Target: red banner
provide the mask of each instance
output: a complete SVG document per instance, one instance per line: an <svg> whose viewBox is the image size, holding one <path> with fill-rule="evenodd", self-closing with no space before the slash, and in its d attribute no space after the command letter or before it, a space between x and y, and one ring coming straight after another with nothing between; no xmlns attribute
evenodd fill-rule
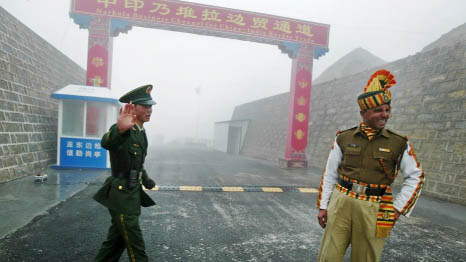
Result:
<svg viewBox="0 0 466 262"><path fill-rule="evenodd" d="M295 87L295 92L293 109L292 136L291 143L293 148L298 152L306 149L307 144L308 128L309 107L311 82L311 73L303 67L297 74L296 78Z"/></svg>
<svg viewBox="0 0 466 262"><path fill-rule="evenodd" d="M169 25L205 29L212 31L225 32L237 34L309 44L320 46L328 47L329 25L263 14L239 10L179 1L157 0L73 0L72 5L71 12L75 13L93 15L100 15L127 20L137 20Z"/></svg>
<svg viewBox="0 0 466 262"><path fill-rule="evenodd" d="M108 87L108 81L107 77L108 67L108 50L101 46L96 44L90 48L88 52L87 75L87 85L90 86Z"/></svg>

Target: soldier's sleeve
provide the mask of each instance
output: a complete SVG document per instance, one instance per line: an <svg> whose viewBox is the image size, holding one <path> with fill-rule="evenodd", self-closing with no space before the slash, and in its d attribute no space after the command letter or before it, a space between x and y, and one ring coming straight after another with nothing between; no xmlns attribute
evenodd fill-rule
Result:
<svg viewBox="0 0 466 262"><path fill-rule="evenodd" d="M403 154L402 159L400 165L400 170L404 178L401 190L399 194L398 193L394 202L394 206L399 212L408 217L411 213L421 192L425 179L423 170L421 166L418 162L413 148L408 141L407 146Z"/></svg>
<svg viewBox="0 0 466 262"><path fill-rule="evenodd" d="M338 175L337 170L341 163L342 157L342 152L337 142L337 137L332 146L327 162L326 167L322 175L322 176L319 188L319 192L317 198L317 207L320 209L327 209L328 203L336 183L338 179Z"/></svg>
<svg viewBox="0 0 466 262"><path fill-rule="evenodd" d="M145 169L143 167L142 171L142 175L141 180L142 178L142 183L146 188L151 189L156 185L155 181L150 178L147 173Z"/></svg>
<svg viewBox="0 0 466 262"><path fill-rule="evenodd" d="M108 150L113 150L117 148L120 145L127 139L129 138L130 131L129 130L123 134L121 136L118 132L117 124L113 124L110 128L108 132L104 134L101 140L101 143L102 147Z"/></svg>

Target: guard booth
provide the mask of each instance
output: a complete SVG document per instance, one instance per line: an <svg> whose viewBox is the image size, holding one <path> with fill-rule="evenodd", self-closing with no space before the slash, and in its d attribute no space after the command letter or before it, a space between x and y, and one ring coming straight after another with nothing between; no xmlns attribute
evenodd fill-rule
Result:
<svg viewBox="0 0 466 262"><path fill-rule="evenodd" d="M118 99L113 95L110 89L102 87L74 85L69 85L51 94L51 97L60 100L59 104L57 142L57 164L52 168L92 168L103 169L110 168L110 164L107 150L101 147L100 142L103 135L117 120L119 105Z"/></svg>

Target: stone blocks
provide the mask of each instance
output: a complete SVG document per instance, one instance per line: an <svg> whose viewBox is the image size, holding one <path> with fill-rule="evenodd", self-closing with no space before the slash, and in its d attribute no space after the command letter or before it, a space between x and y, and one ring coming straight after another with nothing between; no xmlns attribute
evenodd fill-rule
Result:
<svg viewBox="0 0 466 262"><path fill-rule="evenodd" d="M0 159L0 183L4 182L34 173L56 161L57 122L58 110L57 101L49 97L53 92L68 84L85 84L85 71L79 66L64 55L0 7Z"/></svg>
<svg viewBox="0 0 466 262"><path fill-rule="evenodd" d="M407 135L414 146L419 162L423 165L427 182L423 191L429 195L462 204L466 203L466 83L466 42L462 42L424 52L383 66L394 74L398 83L392 88L393 102L393 116L387 127L403 135ZM361 120L359 116L359 108L355 99L362 91L368 78L378 67L347 77L313 85L311 94L308 144L306 153L309 166L324 168L336 130L343 130L358 125ZM280 134L278 142L283 143L286 136L288 105L288 93L238 106L233 115L233 119L252 119L246 138L242 153L246 155L276 161L284 156L284 147L270 146L272 141L277 143L277 135L270 131ZM283 110L278 113L270 114L266 108L276 111Z"/></svg>

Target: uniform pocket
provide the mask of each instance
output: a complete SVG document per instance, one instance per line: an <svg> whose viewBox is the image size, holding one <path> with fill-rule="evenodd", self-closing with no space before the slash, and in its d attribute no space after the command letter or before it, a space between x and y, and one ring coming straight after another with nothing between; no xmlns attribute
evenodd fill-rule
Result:
<svg viewBox="0 0 466 262"><path fill-rule="evenodd" d="M141 157L143 152L142 153L142 148L137 144L133 144L129 146L129 152L131 156L136 157Z"/></svg>
<svg viewBox="0 0 466 262"><path fill-rule="evenodd" d="M127 188L127 180L120 178L116 178L112 181L111 188L109 194L109 208L121 213L130 214L140 214L140 197L139 186L131 190Z"/></svg>
<svg viewBox="0 0 466 262"><path fill-rule="evenodd" d="M361 148L359 147L355 148L349 147L347 147L344 152L344 154L342 162L345 165L351 167L359 167L361 164L362 159L361 158Z"/></svg>
<svg viewBox="0 0 466 262"><path fill-rule="evenodd" d="M112 181L111 186L112 190L116 192L126 192L128 191L127 184L127 180L125 179L120 178L116 178Z"/></svg>
<svg viewBox="0 0 466 262"><path fill-rule="evenodd" d="M394 169L396 165L396 161L393 155L394 154L390 152L378 151L374 151L373 156L374 159L378 162L377 169L389 173L387 174L392 174Z"/></svg>
<svg viewBox="0 0 466 262"><path fill-rule="evenodd" d="M143 155L143 151L141 147L137 144L131 144L128 149L129 151L129 155L131 156L133 164L132 167L136 168L140 168L142 165Z"/></svg>
<svg viewBox="0 0 466 262"><path fill-rule="evenodd" d="M374 151L373 156L373 157L377 159L392 160L394 159L393 155L394 154L390 152L378 151Z"/></svg>

